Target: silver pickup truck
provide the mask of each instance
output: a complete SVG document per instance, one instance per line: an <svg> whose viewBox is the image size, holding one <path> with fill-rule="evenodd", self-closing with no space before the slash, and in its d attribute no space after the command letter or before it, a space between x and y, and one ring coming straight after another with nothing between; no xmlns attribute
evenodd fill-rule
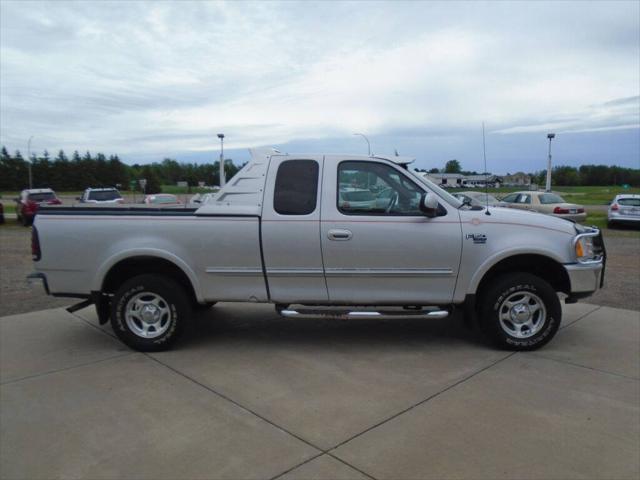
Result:
<svg viewBox="0 0 640 480"><path fill-rule="evenodd" d="M528 351L542 346L555 335L561 320L560 292L570 304L602 287L606 255L600 230L545 215L502 208L471 207L407 168L408 158L342 155L294 155L275 152L253 152L253 158L220 192L215 200L196 209L64 207L41 208L34 221L32 246L36 272L29 277L41 279L50 295L85 298L81 306L95 304L100 323L110 321L118 337L132 348L145 351L166 349L174 343L190 319L192 309L219 301L272 303L280 314L289 317L324 316L344 318L391 317L443 318L457 307L463 307L466 319L476 324L497 347Z"/></svg>

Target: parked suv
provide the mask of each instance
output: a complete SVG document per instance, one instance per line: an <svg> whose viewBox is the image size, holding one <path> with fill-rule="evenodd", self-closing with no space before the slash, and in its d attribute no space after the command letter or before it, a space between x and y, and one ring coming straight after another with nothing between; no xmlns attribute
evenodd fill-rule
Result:
<svg viewBox="0 0 640 480"><path fill-rule="evenodd" d="M115 188L87 188L81 197L77 197L77 200L82 203L101 204L112 204L123 203L124 201L119 191Z"/></svg>
<svg viewBox="0 0 640 480"><path fill-rule="evenodd" d="M626 224L640 226L640 195L636 194L620 194L615 197L608 209L608 226L611 227L617 224Z"/></svg>
<svg viewBox="0 0 640 480"><path fill-rule="evenodd" d="M23 190L18 198L16 198L16 214L17 220L25 226L28 226L32 224L37 211L40 205L59 205L62 203L57 197L54 191L49 188L44 188L42 189L27 189Z"/></svg>

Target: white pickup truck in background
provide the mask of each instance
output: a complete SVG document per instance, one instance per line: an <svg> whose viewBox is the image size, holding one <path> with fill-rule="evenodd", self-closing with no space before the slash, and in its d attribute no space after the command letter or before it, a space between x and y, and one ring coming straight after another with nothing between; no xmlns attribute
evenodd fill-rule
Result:
<svg viewBox="0 0 640 480"><path fill-rule="evenodd" d="M95 303L101 324L110 320L119 339L138 350L161 350L173 344L190 319L192 308L221 301L271 303L285 317L322 316L346 318L408 316L426 318L442 318L459 305L497 347L519 350L540 348L555 335L561 320L560 292L571 302L594 293L602 284L606 256L600 231L550 216L502 208L468 207L438 186L407 170L408 159L342 155L297 155L255 151L253 159L220 191L215 200L197 209L56 207L41 208L34 222L32 246L36 272L29 277L41 279L51 295L87 298L83 305Z"/></svg>

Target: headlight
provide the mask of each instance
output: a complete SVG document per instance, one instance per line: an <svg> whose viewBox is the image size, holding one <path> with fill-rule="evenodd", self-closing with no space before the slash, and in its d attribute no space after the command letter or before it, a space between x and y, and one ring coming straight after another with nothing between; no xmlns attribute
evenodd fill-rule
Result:
<svg viewBox="0 0 640 480"><path fill-rule="evenodd" d="M594 245L594 240L600 232L595 232L584 233L577 235L574 239L574 249L576 258L578 262L583 263L597 262L601 260L602 256L602 253L600 248Z"/></svg>

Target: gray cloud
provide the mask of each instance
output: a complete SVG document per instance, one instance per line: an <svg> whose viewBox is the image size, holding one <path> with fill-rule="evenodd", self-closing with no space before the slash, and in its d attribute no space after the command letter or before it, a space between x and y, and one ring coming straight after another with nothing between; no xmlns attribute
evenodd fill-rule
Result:
<svg viewBox="0 0 640 480"><path fill-rule="evenodd" d="M453 150L461 138L475 134L484 120L489 132L512 137L553 128L566 133L639 128L638 97L640 80L639 3L633 2L237 2L0 2L0 141L11 149L22 148L31 134L37 149L71 148L116 151L131 159L162 157L169 153L206 152L216 147L215 131L226 131L231 149L271 144L342 146L354 131L364 131L390 146L399 142L409 148L427 151L434 142Z"/></svg>

